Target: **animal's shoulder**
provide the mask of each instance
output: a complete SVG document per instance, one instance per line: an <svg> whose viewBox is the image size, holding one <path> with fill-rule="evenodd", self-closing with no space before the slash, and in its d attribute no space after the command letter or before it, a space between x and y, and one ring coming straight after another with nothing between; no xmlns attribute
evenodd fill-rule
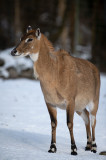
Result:
<svg viewBox="0 0 106 160"><path fill-rule="evenodd" d="M57 58L58 59L64 60L68 58L66 57L71 58L71 55L66 51L61 49L57 51L56 51L53 53Z"/></svg>

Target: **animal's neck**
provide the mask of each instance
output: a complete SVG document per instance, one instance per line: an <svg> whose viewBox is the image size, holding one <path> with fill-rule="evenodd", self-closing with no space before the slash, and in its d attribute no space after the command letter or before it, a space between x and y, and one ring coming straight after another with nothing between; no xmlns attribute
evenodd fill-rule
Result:
<svg viewBox="0 0 106 160"><path fill-rule="evenodd" d="M40 51L42 55L43 53L50 56L54 52L54 48L52 44L42 33L42 36L41 36L41 42L40 42ZM42 52L44 52L42 53Z"/></svg>
<svg viewBox="0 0 106 160"><path fill-rule="evenodd" d="M50 41L42 34L40 41L40 44L39 55L38 59L34 64L36 67L37 72L39 76L43 76L44 78L44 74L49 73L51 66L54 62L52 61L54 61L54 57L50 55L53 55L54 49L54 48Z"/></svg>

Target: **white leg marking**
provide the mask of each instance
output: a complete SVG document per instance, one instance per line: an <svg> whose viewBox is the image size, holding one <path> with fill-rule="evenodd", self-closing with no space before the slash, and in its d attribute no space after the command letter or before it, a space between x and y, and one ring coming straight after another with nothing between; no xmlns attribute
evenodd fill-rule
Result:
<svg viewBox="0 0 106 160"><path fill-rule="evenodd" d="M86 125L87 123L88 125L88 118L84 111L81 113L81 116L83 119Z"/></svg>
<svg viewBox="0 0 106 160"><path fill-rule="evenodd" d="M91 112L93 110L94 106L94 104L92 100L88 105L89 111Z"/></svg>
<svg viewBox="0 0 106 160"><path fill-rule="evenodd" d="M95 116L91 114L91 126L95 125L94 124L95 118Z"/></svg>
<svg viewBox="0 0 106 160"><path fill-rule="evenodd" d="M77 152L76 147L75 149L71 149L71 152L74 152L72 151Z"/></svg>
<svg viewBox="0 0 106 160"><path fill-rule="evenodd" d="M96 142L94 141L92 141L92 145L95 145L93 146L92 146L91 150L93 150L97 151L97 149Z"/></svg>
<svg viewBox="0 0 106 160"><path fill-rule="evenodd" d="M95 141L92 141L92 145L96 143Z"/></svg>
<svg viewBox="0 0 106 160"><path fill-rule="evenodd" d="M56 151L55 150L55 148L51 148L52 152Z"/></svg>
<svg viewBox="0 0 106 160"><path fill-rule="evenodd" d="M56 143L51 143L54 144L56 147Z"/></svg>

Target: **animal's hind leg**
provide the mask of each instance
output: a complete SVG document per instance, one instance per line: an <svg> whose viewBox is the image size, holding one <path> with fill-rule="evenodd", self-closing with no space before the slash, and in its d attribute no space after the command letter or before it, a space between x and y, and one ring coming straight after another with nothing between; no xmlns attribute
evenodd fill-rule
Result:
<svg viewBox="0 0 106 160"><path fill-rule="evenodd" d="M86 151L91 150L91 137L90 124L89 111L88 113L87 109L85 109L81 112L77 112L78 116L79 114L83 119L85 123L86 130L87 138L87 144L85 148Z"/></svg>
<svg viewBox="0 0 106 160"><path fill-rule="evenodd" d="M46 103L47 105L48 111L50 116L51 122L51 131L52 129L51 134L51 143L50 148L48 152L51 153L55 153L57 151L56 144L56 134L57 120L57 112L56 108L53 108L50 104Z"/></svg>
<svg viewBox="0 0 106 160"><path fill-rule="evenodd" d="M93 108L90 112L91 116L91 120L92 134L92 146L91 151L94 153L96 153L97 149L97 146L95 140L95 133L96 119L96 115L98 107L98 102L95 102Z"/></svg>

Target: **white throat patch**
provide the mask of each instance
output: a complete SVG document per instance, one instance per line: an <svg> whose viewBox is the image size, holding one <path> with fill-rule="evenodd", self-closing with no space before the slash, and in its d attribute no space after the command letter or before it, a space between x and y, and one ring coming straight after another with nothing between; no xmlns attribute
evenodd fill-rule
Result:
<svg viewBox="0 0 106 160"><path fill-rule="evenodd" d="M39 56L39 52L35 53L30 54L30 59L31 57L32 61L36 62L37 61Z"/></svg>

